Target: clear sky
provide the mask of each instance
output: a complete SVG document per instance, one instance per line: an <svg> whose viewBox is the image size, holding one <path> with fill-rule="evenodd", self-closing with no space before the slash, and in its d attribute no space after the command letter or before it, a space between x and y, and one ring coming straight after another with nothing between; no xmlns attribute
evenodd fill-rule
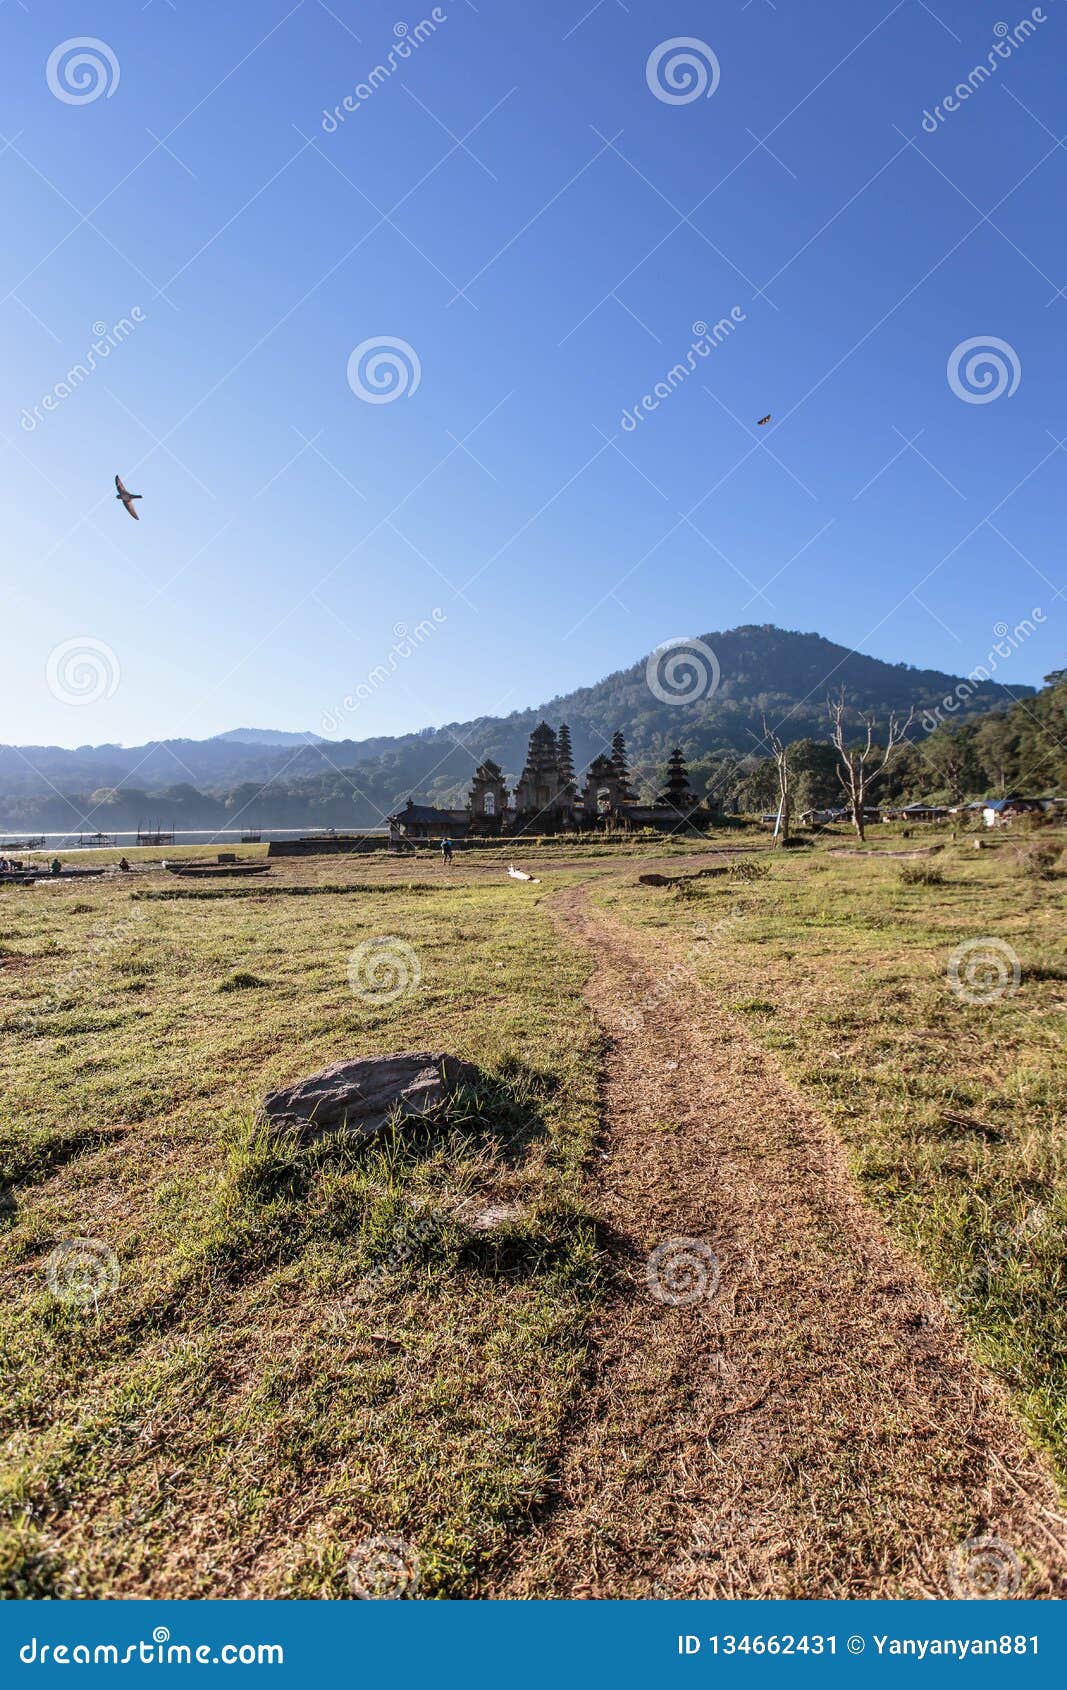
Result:
<svg viewBox="0 0 1067 1690"><path fill-rule="evenodd" d="M1064 660L1067 291L1063 82L1067 8L959 0L719 0L716 5L647 0L448 0L439 9L328 0L5 1L0 7L3 401L0 454L5 533L1 740L72 745L274 726L362 738L512 710L595 680L667 639L755 621L814 631L877 656L965 673L989 651L995 627L1041 610L1046 619L997 676L1031 684ZM402 341L391 395L354 349ZM731 319L710 355L691 354L695 324ZM397 628L429 624L415 652L389 662ZM143 497L136 526L114 497L114 472ZM382 664L396 670L352 711L341 705ZM965 343L993 338L994 361L966 374ZM102 324L116 342L86 365Z"/></svg>

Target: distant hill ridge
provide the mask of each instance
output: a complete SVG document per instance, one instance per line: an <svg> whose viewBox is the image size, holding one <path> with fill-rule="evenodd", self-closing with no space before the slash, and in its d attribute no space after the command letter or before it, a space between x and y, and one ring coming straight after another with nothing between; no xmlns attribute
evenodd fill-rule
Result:
<svg viewBox="0 0 1067 1690"><path fill-rule="evenodd" d="M596 683L505 717L484 717L405 735L327 742L312 734L241 728L204 740L177 739L128 748L109 745L76 748L0 746L0 825L30 813L18 800L38 798L32 812L45 827L57 791L78 796L80 809L90 796L101 828L121 795L123 810L148 798L166 799L152 813L176 806L188 821L195 796L207 796L212 820L227 812L280 827L287 797L298 827L312 817L369 826L411 794L444 803L463 794L477 760L495 758L512 782L521 770L529 733L543 716L553 725L568 721L579 771L621 729L626 735L633 771L652 780L675 743L692 759L723 752L750 754L765 715L788 739L827 738L826 695L844 685L855 708L877 712L934 709L957 685L960 677L867 657L815 634L751 625L679 642L694 655L688 671L682 651L673 678L664 659L645 658ZM972 682L956 719L1008 705L1035 689ZM714 653L715 673L700 648Z"/></svg>
<svg viewBox="0 0 1067 1690"><path fill-rule="evenodd" d="M216 740L236 744L286 747L310 743L322 743L322 737L308 732L293 732L289 731L249 728L237 728L212 737Z"/></svg>

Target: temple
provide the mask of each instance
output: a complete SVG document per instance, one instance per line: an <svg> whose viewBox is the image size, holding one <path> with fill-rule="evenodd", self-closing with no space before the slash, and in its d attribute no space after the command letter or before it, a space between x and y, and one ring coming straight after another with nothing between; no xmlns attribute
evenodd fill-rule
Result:
<svg viewBox="0 0 1067 1690"><path fill-rule="evenodd" d="M465 809L441 809L409 799L405 807L388 818L392 838L401 840L531 833L553 833L607 828L626 830L651 827L663 830L706 826L711 817L692 792L682 749L676 748L670 753L664 789L651 804L641 804L631 782L624 736L620 731L613 736L610 754L599 754L589 763L581 783L576 780L569 728L564 723L556 731L543 720L530 735L525 763L511 795L500 765L488 758L476 768Z"/></svg>

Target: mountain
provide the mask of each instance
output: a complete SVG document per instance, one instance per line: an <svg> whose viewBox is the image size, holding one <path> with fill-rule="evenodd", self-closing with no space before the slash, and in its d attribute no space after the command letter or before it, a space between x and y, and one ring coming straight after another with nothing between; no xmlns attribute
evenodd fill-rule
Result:
<svg viewBox="0 0 1067 1690"><path fill-rule="evenodd" d="M0 827L68 828L91 814L93 827L129 827L152 819L192 827L238 822L263 826L374 825L412 794L440 803L462 801L473 767L492 756L512 782L522 769L528 735L541 719L569 722L578 772L622 729L627 738L632 772L639 783L655 784L671 748L678 743L698 765L720 756L749 757L756 751L764 717L788 739L827 739L826 694L843 686L853 708L877 713L935 710L959 688L964 696L952 722L1007 706L1034 691L881 661L849 650L814 633L791 632L767 625L742 627L686 640L672 675L669 658L650 656L596 683L503 718L485 717L401 736L327 742L310 735L240 729L202 741L177 739L128 748L108 745L75 749L0 746Z"/></svg>
<svg viewBox="0 0 1067 1690"><path fill-rule="evenodd" d="M218 741L239 744L284 747L298 745L323 743L321 736L306 732L291 732L287 731L249 728L237 728L212 737Z"/></svg>

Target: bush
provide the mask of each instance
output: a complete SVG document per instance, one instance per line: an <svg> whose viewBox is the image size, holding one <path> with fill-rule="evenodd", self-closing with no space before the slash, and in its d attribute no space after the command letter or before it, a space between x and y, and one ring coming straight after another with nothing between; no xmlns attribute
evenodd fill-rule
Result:
<svg viewBox="0 0 1067 1690"><path fill-rule="evenodd" d="M1041 881L1054 879L1062 848L1060 842L1048 840L1032 844L1026 849L1019 852L1018 871L1028 877Z"/></svg>
<svg viewBox="0 0 1067 1690"><path fill-rule="evenodd" d="M221 992L231 992L240 990L264 988L268 983L249 971L237 971L221 983L217 989Z"/></svg>
<svg viewBox="0 0 1067 1690"><path fill-rule="evenodd" d="M770 873L770 864L763 861L756 861L749 859L743 859L731 865L728 872L735 879L743 881L753 881L767 877Z"/></svg>
<svg viewBox="0 0 1067 1690"><path fill-rule="evenodd" d="M900 872L900 880L903 885L939 886L945 884L945 877L940 869L918 864L902 865Z"/></svg>

